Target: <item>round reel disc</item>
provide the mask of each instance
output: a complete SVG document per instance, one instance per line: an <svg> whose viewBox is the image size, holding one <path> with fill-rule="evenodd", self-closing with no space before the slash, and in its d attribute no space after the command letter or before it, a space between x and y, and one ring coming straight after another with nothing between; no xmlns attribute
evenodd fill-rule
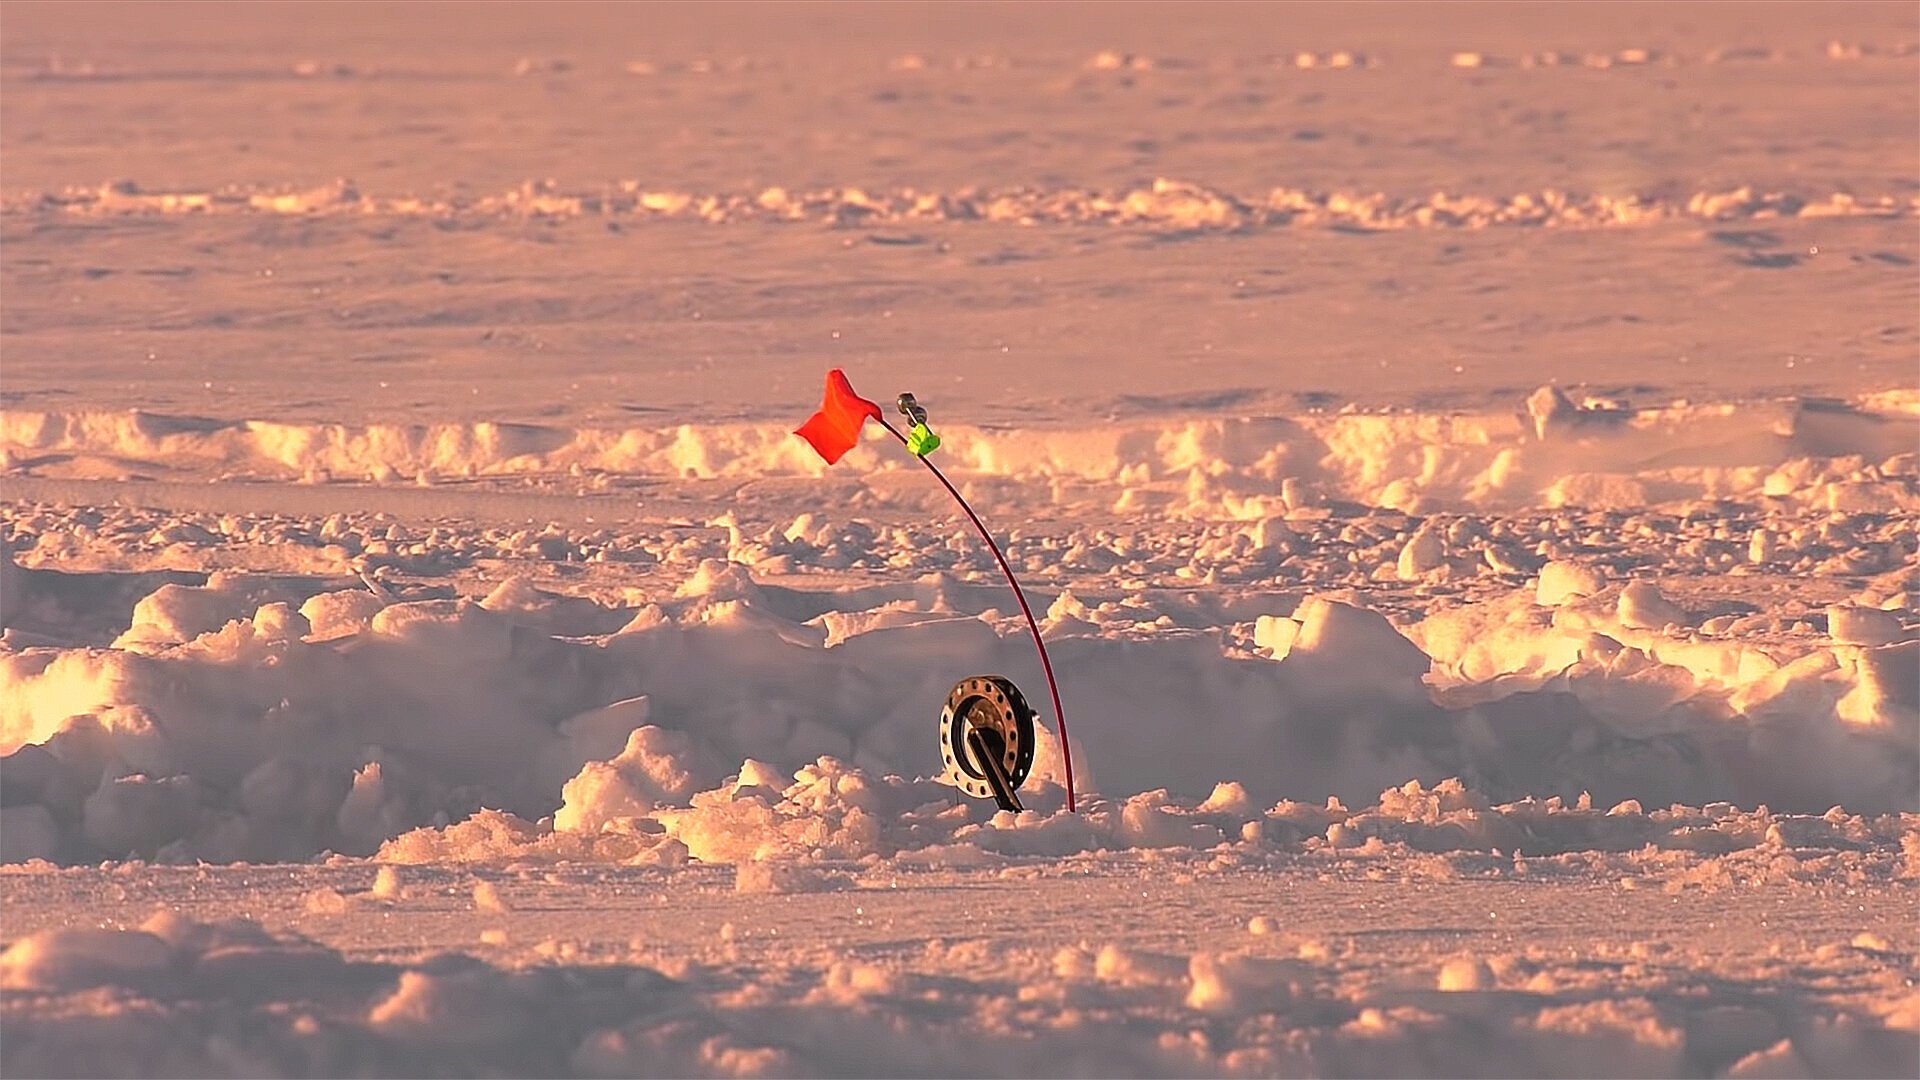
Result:
<svg viewBox="0 0 1920 1080"><path fill-rule="evenodd" d="M1017 789L1030 774L1035 754L1035 714L1017 687L1002 675L973 676L959 682L946 698L940 721L940 747L949 778L962 790L975 798L994 798L993 792L984 772L978 767L967 744L968 728L979 729L989 749L1000 751L1002 765L1012 789Z"/></svg>

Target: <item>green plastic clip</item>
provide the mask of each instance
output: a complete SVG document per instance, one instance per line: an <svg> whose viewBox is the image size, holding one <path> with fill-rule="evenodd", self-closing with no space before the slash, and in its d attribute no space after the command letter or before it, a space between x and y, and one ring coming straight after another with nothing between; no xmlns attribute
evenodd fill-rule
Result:
<svg viewBox="0 0 1920 1080"><path fill-rule="evenodd" d="M923 458L939 447L941 443L940 437L933 433L924 422L917 422L910 430L907 437L907 448L915 455Z"/></svg>

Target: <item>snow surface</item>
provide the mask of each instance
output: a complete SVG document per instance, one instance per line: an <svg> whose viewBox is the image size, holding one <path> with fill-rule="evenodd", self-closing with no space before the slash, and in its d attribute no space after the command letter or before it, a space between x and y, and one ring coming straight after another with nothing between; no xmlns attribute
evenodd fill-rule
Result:
<svg viewBox="0 0 1920 1080"><path fill-rule="evenodd" d="M717 15L696 7L358 11L132 6L102 26L76 8L9 6L0 58L0 346L0 1071L8 1075L1916 1075L1920 1036L1920 395L1914 331L1918 29L1903 4L1802 7L1442 7L1363 19L1340 7L780 7ZM1021 815L964 798L936 772L938 705L961 677L1002 672L1044 702L1037 658L997 568L937 485L877 431L829 470L792 434L831 365L876 399L915 390L944 440L937 459L996 529L1040 616L1070 720L1081 813L1066 814L1062 747L1046 714Z"/></svg>

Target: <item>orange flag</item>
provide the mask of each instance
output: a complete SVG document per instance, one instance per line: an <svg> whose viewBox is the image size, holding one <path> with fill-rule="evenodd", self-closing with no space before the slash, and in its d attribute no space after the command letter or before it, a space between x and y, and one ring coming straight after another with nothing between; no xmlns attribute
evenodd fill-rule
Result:
<svg viewBox="0 0 1920 1080"><path fill-rule="evenodd" d="M866 418L881 419L883 415L880 405L856 395L842 369L833 369L827 372L823 405L795 433L806 439L828 464L835 463L858 442Z"/></svg>

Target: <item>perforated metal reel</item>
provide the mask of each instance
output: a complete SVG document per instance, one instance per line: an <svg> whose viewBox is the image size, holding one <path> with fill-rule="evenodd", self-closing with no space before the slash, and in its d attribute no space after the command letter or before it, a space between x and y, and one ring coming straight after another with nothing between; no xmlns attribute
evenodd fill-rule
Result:
<svg viewBox="0 0 1920 1080"><path fill-rule="evenodd" d="M1035 714L1017 687L1005 676L987 675L967 678L957 684L946 698L940 721L940 745L948 776L959 789L976 798L993 798L1004 810L1023 810L1015 793L1031 772L1035 750Z"/></svg>

